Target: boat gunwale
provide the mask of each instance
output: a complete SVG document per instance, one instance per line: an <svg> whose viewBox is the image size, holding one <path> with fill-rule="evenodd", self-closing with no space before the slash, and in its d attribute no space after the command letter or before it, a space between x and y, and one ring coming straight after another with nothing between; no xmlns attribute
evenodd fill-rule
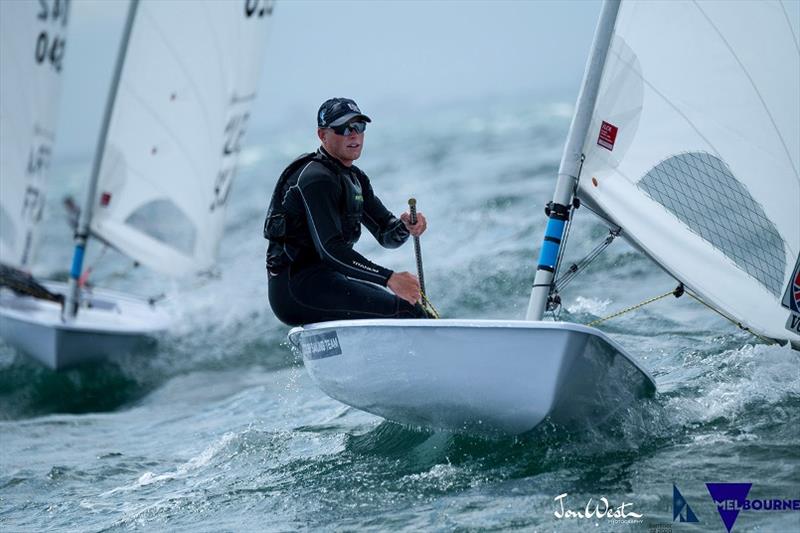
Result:
<svg viewBox="0 0 800 533"><path fill-rule="evenodd" d="M646 376L657 391L656 381L648 370L644 367L618 343L609 337L602 331L592 327L572 322L487 319L358 319L321 322L295 327L290 330L287 336L291 345L299 349L295 338L305 332L321 331L326 329L372 327L394 328L398 327L425 328L434 328L505 329L528 330L566 330L598 337L607 343Z"/></svg>

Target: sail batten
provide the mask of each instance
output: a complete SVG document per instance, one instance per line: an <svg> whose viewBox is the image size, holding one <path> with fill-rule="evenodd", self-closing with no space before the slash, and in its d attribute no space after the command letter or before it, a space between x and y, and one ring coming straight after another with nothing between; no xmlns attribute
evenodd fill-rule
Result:
<svg viewBox="0 0 800 533"><path fill-rule="evenodd" d="M690 1L622 2L591 125L584 146L585 162L577 194L621 226L625 237L716 308L759 334L778 339L800 340L800 336L786 326L789 312L780 301L789 283L800 247L800 79L800 54L797 47L797 31L780 1L718 3Z"/></svg>

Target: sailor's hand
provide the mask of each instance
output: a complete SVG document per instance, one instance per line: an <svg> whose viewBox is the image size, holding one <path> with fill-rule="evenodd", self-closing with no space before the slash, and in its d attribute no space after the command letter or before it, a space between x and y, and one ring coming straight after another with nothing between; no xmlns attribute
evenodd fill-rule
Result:
<svg viewBox="0 0 800 533"><path fill-rule="evenodd" d="M417 277L409 272L396 272L392 274L387 283L387 287L397 296L413 305L420 300L420 285Z"/></svg>
<svg viewBox="0 0 800 533"><path fill-rule="evenodd" d="M417 223L412 225L410 213L406 212L401 215L401 219L412 236L419 236L427 229L427 224L425 216L419 211L416 215L417 219Z"/></svg>

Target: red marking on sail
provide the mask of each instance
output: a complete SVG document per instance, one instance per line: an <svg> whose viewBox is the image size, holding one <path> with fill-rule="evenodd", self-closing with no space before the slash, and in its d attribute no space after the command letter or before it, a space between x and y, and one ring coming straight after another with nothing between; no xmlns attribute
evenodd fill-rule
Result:
<svg viewBox="0 0 800 533"><path fill-rule="evenodd" d="M111 198L111 193L107 192L103 192L101 196L100 203L101 206L105 207L109 205Z"/></svg>
<svg viewBox="0 0 800 533"><path fill-rule="evenodd" d="M607 122L603 121L601 125L599 136L597 142L598 145L611 151L613 150L618 130L617 127Z"/></svg>

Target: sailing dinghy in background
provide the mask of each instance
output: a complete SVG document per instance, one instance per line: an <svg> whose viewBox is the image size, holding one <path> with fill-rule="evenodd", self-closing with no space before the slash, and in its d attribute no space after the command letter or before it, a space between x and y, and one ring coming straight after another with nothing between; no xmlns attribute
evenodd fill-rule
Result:
<svg viewBox="0 0 800 533"><path fill-rule="evenodd" d="M38 2L0 2L0 335L9 340L21 333L15 323L7 320L7 312L15 314L8 304L14 302L60 309L65 296L38 283L27 273L34 262L41 230L40 226L47 196L47 177L53 152L67 38L69 3L59 0ZM36 296L18 300L11 288ZM30 342L43 342L32 338Z"/></svg>
<svg viewBox="0 0 800 533"><path fill-rule="evenodd" d="M84 206L76 233L76 246L69 283L44 283L48 289L65 297L64 305L4 290L0 300L0 332L8 342L54 369L130 351L147 338L169 327L170 315L151 302L116 292L85 288L79 283L87 239L94 237L141 264L174 277L212 268L223 232L225 205L236 170L239 153L259 79L272 3L267 0L189 3L176 1L131 0Z"/></svg>
<svg viewBox="0 0 800 533"><path fill-rule="evenodd" d="M44 208L47 175L53 148L60 95L68 16L68 4L58 2L43 2L41 6L32 2L0 2L0 123L0 262L10 267L27 270L33 262L39 235L39 225Z"/></svg>
<svg viewBox="0 0 800 533"><path fill-rule="evenodd" d="M567 227L578 198L685 287L686 291L750 331L778 341L800 342L793 320L800 291L790 289L800 246L800 97L800 56L798 19L787 15L781 2L604 2L560 167L526 320L360 320L319 323L293 329L288 336L302 353L307 370L323 392L344 403L400 423L466 432L519 434L530 430L546 420L569 426L594 418L599 421L654 394L654 381L627 351L597 329L570 323L541 321L546 310L555 304L554 280Z"/></svg>

